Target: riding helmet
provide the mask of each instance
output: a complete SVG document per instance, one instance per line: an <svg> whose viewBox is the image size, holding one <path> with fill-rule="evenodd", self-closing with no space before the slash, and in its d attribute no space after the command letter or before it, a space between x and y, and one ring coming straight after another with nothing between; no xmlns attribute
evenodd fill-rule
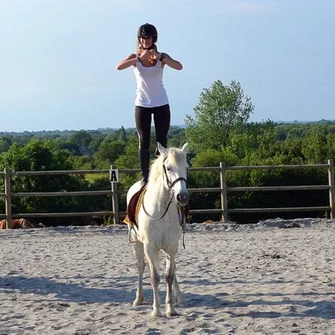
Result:
<svg viewBox="0 0 335 335"><path fill-rule="evenodd" d="M152 24L146 23L139 27L137 35L138 38L148 37L152 37L153 39L153 43L156 43L157 41L158 36L157 29Z"/></svg>

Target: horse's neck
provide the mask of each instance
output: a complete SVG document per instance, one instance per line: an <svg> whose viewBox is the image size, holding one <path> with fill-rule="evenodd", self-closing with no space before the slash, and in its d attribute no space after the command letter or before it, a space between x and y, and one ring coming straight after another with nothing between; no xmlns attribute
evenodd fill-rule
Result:
<svg viewBox="0 0 335 335"><path fill-rule="evenodd" d="M148 185L145 197L146 205L156 208L158 208L165 205L165 203L169 200L170 194L166 188L164 186L162 182L158 184L160 185L154 185L148 184Z"/></svg>

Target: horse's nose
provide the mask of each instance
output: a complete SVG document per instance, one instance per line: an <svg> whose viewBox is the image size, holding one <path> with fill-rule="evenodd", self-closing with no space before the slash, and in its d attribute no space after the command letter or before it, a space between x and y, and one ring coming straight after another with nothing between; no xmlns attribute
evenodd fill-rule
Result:
<svg viewBox="0 0 335 335"><path fill-rule="evenodd" d="M183 193L179 193L177 196L177 201L178 201L180 205L184 205L188 202L189 198L189 193L187 192L181 192Z"/></svg>

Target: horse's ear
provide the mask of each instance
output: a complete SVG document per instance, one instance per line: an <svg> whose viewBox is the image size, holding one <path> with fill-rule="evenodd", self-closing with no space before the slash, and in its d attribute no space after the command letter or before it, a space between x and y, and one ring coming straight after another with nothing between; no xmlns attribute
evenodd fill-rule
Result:
<svg viewBox="0 0 335 335"><path fill-rule="evenodd" d="M160 154L161 154L166 157L168 154L168 149L164 147L158 142L157 143L157 148Z"/></svg>
<svg viewBox="0 0 335 335"><path fill-rule="evenodd" d="M189 150L189 146L188 143L185 143L182 148L181 150L186 154L187 154Z"/></svg>

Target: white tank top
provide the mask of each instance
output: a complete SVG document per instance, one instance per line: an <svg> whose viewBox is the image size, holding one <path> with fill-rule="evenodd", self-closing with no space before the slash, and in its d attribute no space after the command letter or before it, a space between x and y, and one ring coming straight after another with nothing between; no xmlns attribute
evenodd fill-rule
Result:
<svg viewBox="0 0 335 335"><path fill-rule="evenodd" d="M148 107L156 107L165 105L169 103L166 91L163 84L163 71L164 67L161 66L161 62L157 61L155 65L151 67L147 67L143 66L140 62L137 62L135 68L134 66L134 71L136 79L137 87L136 93L135 106Z"/></svg>

